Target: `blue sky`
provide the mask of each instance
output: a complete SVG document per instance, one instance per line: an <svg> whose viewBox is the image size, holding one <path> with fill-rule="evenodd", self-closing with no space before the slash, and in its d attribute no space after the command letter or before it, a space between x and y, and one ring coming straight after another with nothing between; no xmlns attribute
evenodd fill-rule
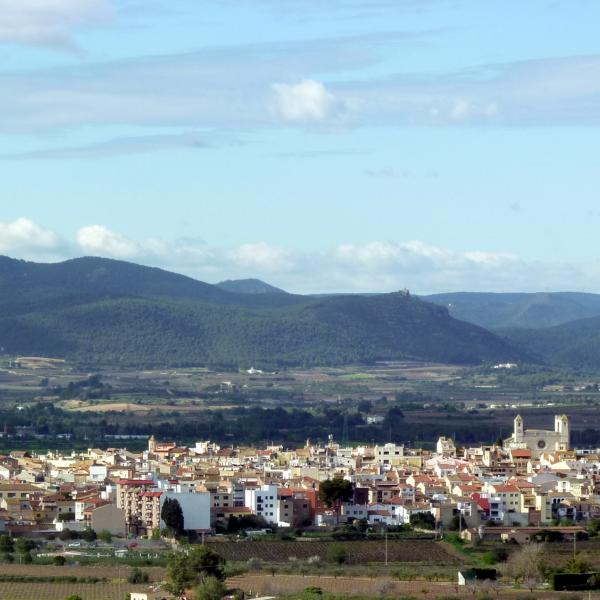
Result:
<svg viewBox="0 0 600 600"><path fill-rule="evenodd" d="M600 4L592 0L469 1L449 0L85 0L0 0L0 174L2 182L0 253L25 259L53 261L80 255L100 255L160 266L212 282L235 277L260 277L295 292L388 291L406 287L421 292L468 290L504 291L573 290L600 291L599 205L600 107Z"/></svg>

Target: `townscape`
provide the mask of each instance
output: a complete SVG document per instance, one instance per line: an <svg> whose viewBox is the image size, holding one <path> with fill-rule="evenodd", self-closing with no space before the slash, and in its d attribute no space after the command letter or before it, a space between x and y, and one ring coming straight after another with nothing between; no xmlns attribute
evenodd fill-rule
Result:
<svg viewBox="0 0 600 600"><path fill-rule="evenodd" d="M0 0L0 600L600 600L600 259L599 249L600 1L568 0Z"/></svg>
<svg viewBox="0 0 600 600"><path fill-rule="evenodd" d="M339 565L352 562L352 548L357 539L376 540L380 550L379 562L397 562L398 545L440 544L449 538L470 546L484 544L517 546L542 541L584 543L600 519L600 450L570 448L568 416L556 414L554 430L527 429L521 416L515 416L513 434L500 445L457 447L452 439L441 437L432 451L389 443L372 446L343 447L331 437L327 444L313 444L309 439L302 448L221 446L206 440L187 447L149 437L147 449L137 452L114 448L65 453L16 451L0 458L0 526L4 536L33 540L26 560L94 561L94 552L122 561L137 556L157 557L165 551L164 541L180 538L230 552L230 538L256 552L256 567L267 539L301 539L303 535L332 535L349 540L340 548ZM275 562L298 561L296 545L280 546ZM150 592L138 591L132 598L170 597L158 581ZM458 565L439 579L469 583ZM316 554L312 561L326 561L329 556ZM507 574L503 585L513 583ZM248 590L248 581L238 580ZM385 537L385 553L380 551Z"/></svg>

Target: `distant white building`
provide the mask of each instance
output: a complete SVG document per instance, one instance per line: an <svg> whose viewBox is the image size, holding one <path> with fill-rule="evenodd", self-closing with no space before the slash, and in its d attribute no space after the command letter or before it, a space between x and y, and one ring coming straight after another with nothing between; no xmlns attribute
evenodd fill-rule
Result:
<svg viewBox="0 0 600 600"><path fill-rule="evenodd" d="M438 440L436 446L436 453L445 457L456 457L456 449L453 439L442 436Z"/></svg>
<svg viewBox="0 0 600 600"><path fill-rule="evenodd" d="M387 443L383 446L375 445L375 463L383 467L397 466L401 463L404 456L404 446L391 443Z"/></svg>

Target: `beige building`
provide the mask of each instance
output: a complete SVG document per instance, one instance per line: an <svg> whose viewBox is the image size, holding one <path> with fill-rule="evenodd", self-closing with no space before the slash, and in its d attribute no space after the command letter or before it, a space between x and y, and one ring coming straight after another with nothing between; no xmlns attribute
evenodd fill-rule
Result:
<svg viewBox="0 0 600 600"><path fill-rule="evenodd" d="M514 420L514 430L512 436L504 440L504 448L509 449L530 449L533 458L538 458L542 453L551 452L567 451L569 448L569 418L565 415L555 415L555 427L554 431L533 429L525 429L523 419L519 414Z"/></svg>
<svg viewBox="0 0 600 600"><path fill-rule="evenodd" d="M112 504L106 504L96 507L91 513L91 528L97 532L108 531L113 535L124 535L127 533L126 528L125 511Z"/></svg>

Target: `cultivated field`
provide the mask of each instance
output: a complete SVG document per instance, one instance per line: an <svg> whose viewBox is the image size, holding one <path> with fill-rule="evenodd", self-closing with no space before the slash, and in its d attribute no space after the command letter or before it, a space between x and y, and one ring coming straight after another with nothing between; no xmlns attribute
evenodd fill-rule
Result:
<svg viewBox="0 0 600 600"><path fill-rule="evenodd" d="M484 595L497 600L581 600L581 595L576 593L520 590L510 588L490 590L486 592L485 588L462 588L454 584L430 582L401 582L385 578L353 578L322 576L280 575L264 575L251 574L229 579L227 583L231 587L240 588L250 595L296 594L308 587L318 587L325 591L344 597L351 597L355 595L415 600L419 598L425 600L438 599L475 599ZM599 598L596 594L591 598Z"/></svg>
<svg viewBox="0 0 600 600"><path fill-rule="evenodd" d="M110 580L126 580L133 568L126 565L121 566L107 565L90 566L68 565L59 567L52 565L0 564L0 565L0 574L4 576L52 577L76 577L80 578L91 577ZM142 571L148 574L151 581L161 581L165 578L166 569L159 567L143 567ZM0 594L0 599L4 598Z"/></svg>
<svg viewBox="0 0 600 600"><path fill-rule="evenodd" d="M260 559L268 562L288 562L295 559L304 560L316 556L325 561L332 543L341 544L348 550L348 564L361 564L373 562L383 562L385 558L385 547L382 540L372 541L333 542L306 540L308 541L252 541L230 542L212 542L207 544L228 561L241 562L254 558ZM388 561L400 563L419 563L440 565L451 565L460 564L459 559L448 552L443 544L430 541L400 540L388 541Z"/></svg>
<svg viewBox="0 0 600 600"><path fill-rule="evenodd" d="M110 583L85 584L73 583L32 583L10 582L0 582L0 599L5 600L64 600L70 596L77 594L85 600L123 600L131 591L144 591L148 587L133 586L128 584Z"/></svg>

